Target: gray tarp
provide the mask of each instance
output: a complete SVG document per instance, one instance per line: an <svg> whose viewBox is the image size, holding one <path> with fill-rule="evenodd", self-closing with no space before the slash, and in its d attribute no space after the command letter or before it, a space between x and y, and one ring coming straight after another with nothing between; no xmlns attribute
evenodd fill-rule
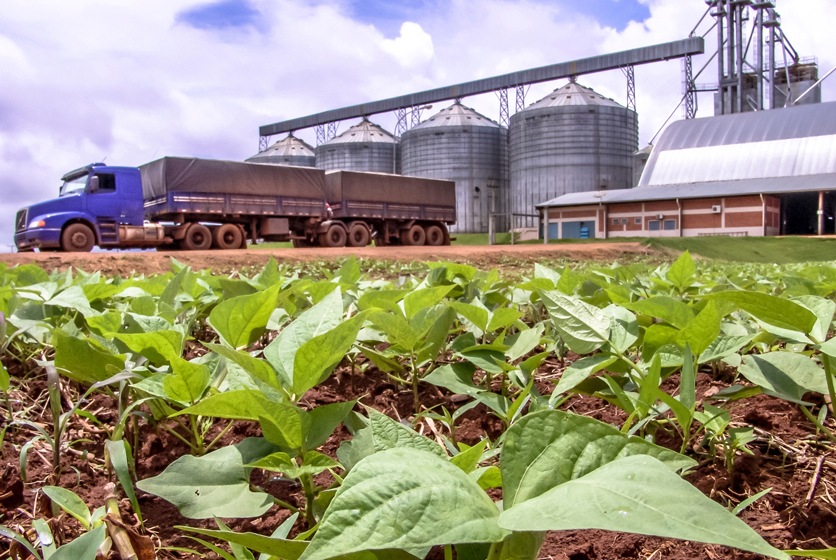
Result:
<svg viewBox="0 0 836 560"><path fill-rule="evenodd" d="M329 203L337 203L343 200L413 204L456 207L455 182L449 181L376 173L367 173L343 171L326 172L327 196Z"/></svg>
<svg viewBox="0 0 836 560"><path fill-rule="evenodd" d="M166 157L140 166L143 195L145 200L163 197L169 192L226 193L249 195L296 197L322 199L325 195L325 181L324 174L320 169L192 158Z"/></svg>

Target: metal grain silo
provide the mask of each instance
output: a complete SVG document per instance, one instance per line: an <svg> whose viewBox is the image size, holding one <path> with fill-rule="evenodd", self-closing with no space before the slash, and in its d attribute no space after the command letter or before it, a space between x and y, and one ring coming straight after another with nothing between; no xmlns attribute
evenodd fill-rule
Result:
<svg viewBox="0 0 836 560"><path fill-rule="evenodd" d="M290 134L288 136L262 151L244 161L255 163L262 163L294 166L315 167L315 159L314 150L312 146Z"/></svg>
<svg viewBox="0 0 836 560"><path fill-rule="evenodd" d="M399 169L399 159L398 138L377 125L364 118L361 122L325 143L316 147L316 167L325 170L339 170L390 173L397 173Z"/></svg>
<svg viewBox="0 0 836 560"><path fill-rule="evenodd" d="M470 108L457 102L403 134L401 140L402 173L406 175L455 181L457 202L457 224L450 227L450 232L469 233L488 232L490 213L507 213L508 200L507 157L507 129ZM497 231L508 231L508 218L503 216L497 219Z"/></svg>
<svg viewBox="0 0 836 560"><path fill-rule="evenodd" d="M510 195L512 213L533 214L535 205L566 193L629 188L633 186L634 154L638 147L638 130L637 113L573 81L512 116L510 120ZM536 219L514 221L513 226L536 226Z"/></svg>

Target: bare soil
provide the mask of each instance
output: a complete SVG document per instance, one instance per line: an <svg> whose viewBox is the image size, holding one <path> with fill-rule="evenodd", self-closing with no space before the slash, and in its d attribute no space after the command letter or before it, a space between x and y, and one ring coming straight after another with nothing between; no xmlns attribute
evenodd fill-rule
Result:
<svg viewBox="0 0 836 560"><path fill-rule="evenodd" d="M65 269L70 266L87 271L99 271L108 275L152 274L170 271L170 258L173 257L195 269L210 269L221 271L264 266L271 254L278 262L293 262L337 259L353 255L358 258L408 262L439 260L470 263L478 265L495 265L509 259L535 260L539 258L612 261L622 257L656 254L656 251L634 242L618 243L594 243L555 245L530 244L526 245L502 246L387 247L283 249L260 249L256 247L244 250L221 251L127 252L64 253L58 252L0 254L0 261L10 265L34 263L49 271Z"/></svg>
<svg viewBox="0 0 836 560"><path fill-rule="evenodd" d="M759 439L750 445L752 455L738 454L732 474L726 471L721 457L711 458L702 448L693 455L701 463L686 479L726 508L768 487L773 491L742 513L741 518L777 548L822 548L836 545L836 464L812 426L793 404L761 394L731 407L734 424L756 426ZM718 546L595 530L550 532L539 558L567 560L614 560L623 558L691 560L754 559L759 556ZM26 484L20 479L19 449L33 434L26 430L11 430L4 441L0 474L0 524L25 530L31 526L31 516L51 517L51 509L37 489L51 481L50 453L40 444L29 452ZM399 420L413 418L412 393L372 366L362 373L344 364L322 385L309 392L302 404L311 407L354 399ZM65 470L57 484L76 491L92 509L104 504L104 486L111 478L101 463L106 432L77 417L71 423L70 437L89 440L73 447L91 454L86 458L78 454L64 455ZM139 501L149 533L157 546L191 548L218 558L174 527L181 524L214 529L214 522L184 519L172 505L159 498L140 492ZM188 453L188 447L167 432L142 421L138 430L137 474L140 479L158 475L173 460ZM43 396L47 388L34 361L24 367L3 357L14 377L30 377L15 394L16 410L28 405L39 422L49 425L51 418ZM481 404L458 420L457 440L474 445L481 437L497 438L503 424ZM595 397L573 396L562 408L620 425L626 417L622 411ZM270 534L290 514L276 505L263 516L248 520L226 520L235 530ZM262 471L254 471L252 481L283 501L301 507L303 491L292 483L268 479ZM452 411L463 403L445 390L422 383L421 400L426 407L442 404ZM106 425L114 419L116 403L106 395L96 395L85 408ZM706 400L729 382L707 370L698 373L697 397ZM541 391L549 391L566 365L578 357L570 353L564 365L550 357L537 384ZM258 424L238 421L222 439L220 445L232 444L261 433ZM80 535L78 523L64 515L50 522L60 541L68 541ZM347 429L341 425L321 450L335 459L339 444L351 437ZM121 514L129 525L139 526L126 499L121 500ZM160 559L194 558L191 554L170 549L157 552ZM420 431L434 438L434 430L447 434L440 424L419 423ZM662 434L656 441L678 451L681 440ZM318 477L316 483L326 487L333 482L328 473ZM430 560L443 559L442 549L432 550ZM208 435L210 440L225 423L219 422ZM291 534L297 535L305 528L298 521ZM490 496L500 500L502 491L493 490ZM0 559L9 544L0 542ZM815 471L819 480L814 488Z"/></svg>

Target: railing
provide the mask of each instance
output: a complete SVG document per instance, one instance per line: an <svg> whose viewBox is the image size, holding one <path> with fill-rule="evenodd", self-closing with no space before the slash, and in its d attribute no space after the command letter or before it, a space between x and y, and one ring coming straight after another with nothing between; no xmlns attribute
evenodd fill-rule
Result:
<svg viewBox="0 0 836 560"><path fill-rule="evenodd" d="M496 230L495 223L497 217L510 217L512 222L509 230L511 234L511 245L515 245L514 218L520 217L540 219L540 214L506 213L491 213L489 217L489 245L496 245Z"/></svg>

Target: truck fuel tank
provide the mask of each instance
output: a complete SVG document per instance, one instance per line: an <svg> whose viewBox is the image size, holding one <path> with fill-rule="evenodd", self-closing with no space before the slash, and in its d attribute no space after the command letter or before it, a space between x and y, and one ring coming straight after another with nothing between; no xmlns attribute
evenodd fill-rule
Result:
<svg viewBox="0 0 836 560"><path fill-rule="evenodd" d="M164 226L154 223L146 223L141 226L120 225L119 230L120 246L125 247L154 247L163 244L165 237Z"/></svg>

